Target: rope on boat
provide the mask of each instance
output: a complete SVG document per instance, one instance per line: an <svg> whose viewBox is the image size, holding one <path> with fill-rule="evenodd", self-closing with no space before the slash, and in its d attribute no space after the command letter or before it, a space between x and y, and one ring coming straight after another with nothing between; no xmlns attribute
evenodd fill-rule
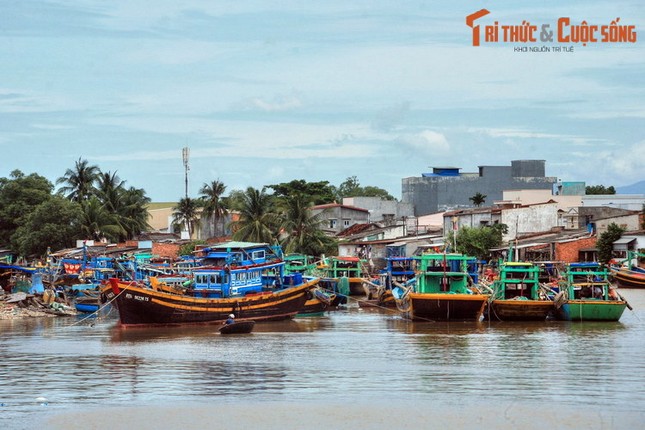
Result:
<svg viewBox="0 0 645 430"><path fill-rule="evenodd" d="M130 285L126 287L121 289L121 290L115 297L103 304L95 311L82 318L66 327L72 327L80 324L84 322L90 318L95 318L94 321L99 320L99 313L104 309L110 305L122 294L127 290ZM106 316L106 317L110 315L112 311L111 307L110 310Z"/></svg>

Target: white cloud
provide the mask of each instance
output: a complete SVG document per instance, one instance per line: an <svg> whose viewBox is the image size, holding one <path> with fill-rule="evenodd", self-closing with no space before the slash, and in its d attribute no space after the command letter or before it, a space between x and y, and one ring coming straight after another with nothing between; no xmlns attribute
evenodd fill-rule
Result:
<svg viewBox="0 0 645 430"><path fill-rule="evenodd" d="M450 146L445 136L438 132L431 130L425 130L417 134L401 138L402 142L413 150L434 156L448 154L450 151Z"/></svg>

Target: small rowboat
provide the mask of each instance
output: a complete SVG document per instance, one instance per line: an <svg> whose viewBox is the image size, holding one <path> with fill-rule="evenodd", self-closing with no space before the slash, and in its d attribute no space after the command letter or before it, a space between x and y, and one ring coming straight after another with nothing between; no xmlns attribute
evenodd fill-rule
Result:
<svg viewBox="0 0 645 430"><path fill-rule="evenodd" d="M230 324L224 325L218 329L221 334L238 334L251 333L255 324L255 321L243 321L241 322L235 322Z"/></svg>

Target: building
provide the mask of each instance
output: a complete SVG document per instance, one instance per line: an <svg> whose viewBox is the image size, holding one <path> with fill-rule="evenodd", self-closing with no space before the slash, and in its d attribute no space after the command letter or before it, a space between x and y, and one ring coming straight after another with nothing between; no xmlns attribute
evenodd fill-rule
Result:
<svg viewBox="0 0 645 430"><path fill-rule="evenodd" d="M582 198L582 206L589 207L609 207L640 212L645 204L645 195L641 194L614 194L612 195L584 195Z"/></svg>
<svg viewBox="0 0 645 430"><path fill-rule="evenodd" d="M511 162L511 166L479 166L479 173L461 173L459 167L434 167L432 173L423 173L421 177L410 177L402 179L402 202L413 204L415 216L419 216L442 211L459 209L474 206L470 198L479 193L486 196L486 201L491 202L503 199L503 190L520 189L540 189L552 191L557 181L556 177L545 177L545 160L516 160Z"/></svg>
<svg viewBox="0 0 645 430"><path fill-rule="evenodd" d="M370 218L369 219L370 222L381 222L387 225L403 220L414 215L414 209L411 203L406 203L395 200L386 200L379 197L350 197L348 198L343 198L343 204L349 206L366 209L369 211Z"/></svg>
<svg viewBox="0 0 645 430"><path fill-rule="evenodd" d="M313 206L311 209L313 216L317 216L323 221L322 226L322 230L329 234L336 235L342 231L356 224L364 224L369 223L369 210L336 203Z"/></svg>

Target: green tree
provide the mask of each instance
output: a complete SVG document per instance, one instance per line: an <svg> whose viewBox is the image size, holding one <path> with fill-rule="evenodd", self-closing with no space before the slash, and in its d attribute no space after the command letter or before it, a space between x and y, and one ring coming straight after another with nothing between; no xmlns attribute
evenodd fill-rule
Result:
<svg viewBox="0 0 645 430"><path fill-rule="evenodd" d="M34 173L25 176L20 170L15 170L11 173L9 178L0 178L0 244L8 246L11 244L13 235L18 227L24 225L28 216L42 203L49 199L53 190L53 185L45 178Z"/></svg>
<svg viewBox="0 0 645 430"><path fill-rule="evenodd" d="M226 187L220 180L214 180L210 184L204 183L200 190L201 197L203 201L203 215L209 218L213 217L213 232L215 236L219 236L224 235L224 227L223 223L225 218L228 213L228 209L224 202L223 197Z"/></svg>
<svg viewBox="0 0 645 430"><path fill-rule="evenodd" d="M310 209L311 204L307 197L301 194L295 194L292 196L283 198L280 203L282 219L281 227L282 235L282 247L285 253L300 253L317 256L323 254L329 254L336 246L336 241L328 236L322 231L321 226L323 221L319 215L313 215Z"/></svg>
<svg viewBox="0 0 645 430"><path fill-rule="evenodd" d="M338 187L337 194L339 199L347 197L379 197L386 200L396 200L387 191L377 187L372 186L364 187L361 186L356 176L350 176Z"/></svg>
<svg viewBox="0 0 645 430"><path fill-rule="evenodd" d="M334 202L336 199L336 194L337 190L326 181L312 182L307 182L301 179L302 180L293 180L290 182L270 185L266 188L271 188L274 192L274 196L279 197L287 197L299 194L306 197L315 205L330 203Z"/></svg>
<svg viewBox="0 0 645 430"><path fill-rule="evenodd" d="M186 256L190 255L190 256L194 255L193 252L195 249L197 245L206 245L206 242L202 240L198 240L194 241L191 241L182 245L179 249L178 252L178 256Z"/></svg>
<svg viewBox="0 0 645 430"><path fill-rule="evenodd" d="M80 159L76 161L74 169L67 169L63 176L57 179L56 184L65 184L57 191L68 198L68 199L79 202L89 199L95 192L95 185L100 173L100 169L96 166L92 165L88 165L88 161Z"/></svg>
<svg viewBox="0 0 645 430"><path fill-rule="evenodd" d="M111 241L117 241L122 237L126 235L124 228L119 223L118 216L114 213L109 211L106 207L95 195L86 200L81 203L80 233L86 238L97 241L101 241L105 238Z"/></svg>
<svg viewBox="0 0 645 430"><path fill-rule="evenodd" d="M487 195L483 195L482 193L478 192L473 196L468 199L476 206L479 207L485 202L486 197L487 199Z"/></svg>
<svg viewBox="0 0 645 430"><path fill-rule="evenodd" d="M36 207L28 215L21 226L17 228L12 237L13 246L21 256L43 256L49 246L53 250L67 248L75 246L75 239L81 236L79 220L81 219L81 208L78 203L72 202L61 196L52 196Z"/></svg>
<svg viewBox="0 0 645 430"><path fill-rule="evenodd" d="M612 222L607 228L607 230L601 234L598 239L596 245L598 252L598 258L599 262L606 265L613 257L613 243L621 237L625 229Z"/></svg>
<svg viewBox="0 0 645 430"><path fill-rule="evenodd" d="M127 189L122 188L119 193L119 204L116 210L117 219L119 224L123 229L125 236L123 239L133 239L140 234L151 228L148 223L149 213L146 206L150 203L150 198L146 196L145 190L131 187Z"/></svg>
<svg viewBox="0 0 645 430"><path fill-rule="evenodd" d="M195 225L199 218L199 210L201 206L201 201L187 197L181 199L173 209L173 223L180 226L185 225L191 238L193 234Z"/></svg>
<svg viewBox="0 0 645 430"><path fill-rule="evenodd" d="M233 237L234 240L268 243L273 243L277 236L278 222L276 214L273 210L273 196L266 193L264 188L259 190L249 186L243 194L237 196L236 205L235 209L239 211L239 220L232 223Z"/></svg>
<svg viewBox="0 0 645 430"><path fill-rule="evenodd" d="M457 234L456 245L458 252L481 259L486 259L490 254L490 249L501 246L503 236L507 231L507 226L504 224L495 224L491 226L476 227L474 228L464 227L459 230ZM449 244L454 243L454 232L450 232L447 240Z"/></svg>
<svg viewBox="0 0 645 430"><path fill-rule="evenodd" d="M592 186L586 186L585 193L588 195L599 195L616 194L616 190L615 190L614 186L604 187L606 186L600 185L596 185Z"/></svg>

